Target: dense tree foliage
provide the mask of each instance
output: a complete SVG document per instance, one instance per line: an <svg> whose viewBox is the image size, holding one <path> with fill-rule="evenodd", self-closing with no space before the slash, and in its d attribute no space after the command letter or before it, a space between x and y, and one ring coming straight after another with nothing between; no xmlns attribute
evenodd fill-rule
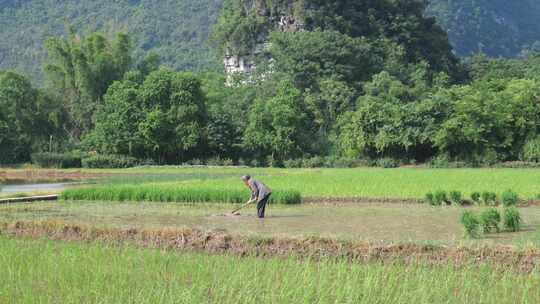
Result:
<svg viewBox="0 0 540 304"><path fill-rule="evenodd" d="M78 33L85 34L98 31L104 33L109 37L120 31L128 33L133 40L134 52L134 60L137 62L145 58L148 52L153 52L159 55L164 64L174 69L193 70L219 69L219 62L206 43L210 28L215 22L221 8L222 0L140 0L135 1L127 0L112 1L104 0L68 0L64 1L48 0L1 0L0 5L0 69L14 69L37 80L43 80L44 76L41 72L41 64L48 57L42 46L48 37L65 36L69 34L65 29L65 23L72 24Z"/></svg>
<svg viewBox="0 0 540 304"><path fill-rule="evenodd" d="M447 31L457 53L463 56L481 52L496 57L502 56L511 57L534 50L538 51L540 46L540 17L540 2L536 0L521 0L517 1L499 0L432 0L428 14L435 16L443 28Z"/></svg>
<svg viewBox="0 0 540 304"><path fill-rule="evenodd" d="M43 88L37 89L24 77L12 72L0 72L0 163L25 162L33 152L66 152L74 150L94 154L96 159L150 160L159 164L200 163L201 159L213 163L248 163L254 165L298 165L297 159L310 159L300 163L309 166L321 165L324 158L338 165L356 161L375 162L390 165L431 161L439 163L458 161L474 165L489 165L500 162L520 160L538 162L540 158L540 56L533 52L519 59L492 58L478 54L460 62L452 55L446 36L430 18L423 17L424 2L399 0L319 1L228 0L213 37L223 52L236 53L254 60L256 68L248 74L228 75L213 71L198 73L180 72L160 66L164 60L157 54L133 55L132 38L127 34L117 34L114 39L105 34L91 33L81 36L72 31L68 36L49 39L45 45L49 55L44 65L46 78Z"/></svg>
<svg viewBox="0 0 540 304"><path fill-rule="evenodd" d="M57 99L62 101L69 114L69 119L66 123L65 128L74 139L78 139L93 127L93 114L101 103L101 99L113 81L120 79L132 64L130 38L125 34L118 34L115 41L110 42L102 35L97 33L81 38L72 31L67 39L51 38L44 43L48 53L48 60L44 68L51 90L55 94Z"/></svg>
<svg viewBox="0 0 540 304"><path fill-rule="evenodd" d="M128 79L114 83L109 89L104 99L104 106L100 108L96 121L96 127L86 140L86 145L97 150L102 153L122 154L143 158L151 158L161 163L175 163L184 161L189 157L197 156L193 152L200 152L205 139L205 132L207 120L205 97L201 89L200 80L188 73L179 73L166 69L160 69L149 74L142 83L137 83Z"/></svg>
<svg viewBox="0 0 540 304"><path fill-rule="evenodd" d="M51 149L50 144L52 139L59 140L55 137L60 136L59 126L64 118L62 108L46 95L32 87L30 81L21 75L11 72L4 72L0 71L0 163L14 163L28 160L32 151L43 149Z"/></svg>

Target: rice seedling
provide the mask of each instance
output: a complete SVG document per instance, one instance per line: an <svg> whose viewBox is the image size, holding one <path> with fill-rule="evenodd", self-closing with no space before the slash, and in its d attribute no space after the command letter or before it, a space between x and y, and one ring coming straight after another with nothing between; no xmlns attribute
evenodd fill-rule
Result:
<svg viewBox="0 0 540 304"><path fill-rule="evenodd" d="M473 192L471 195L471 200L476 204L480 204L481 200L481 196L480 192Z"/></svg>
<svg viewBox="0 0 540 304"><path fill-rule="evenodd" d="M494 208L489 208L481 213L480 216L480 223L482 227L484 233L489 233L495 231L495 232L499 232L500 231L499 224L501 220L501 216L498 210Z"/></svg>
<svg viewBox="0 0 540 304"><path fill-rule="evenodd" d="M449 193L450 200L453 204L458 205L462 205L463 203L463 197L461 192L460 191L456 191L454 190Z"/></svg>
<svg viewBox="0 0 540 304"><path fill-rule="evenodd" d="M112 246L94 243L64 243L49 241L12 240L0 236L1 303L224 303L405 303L468 303L472 301L479 304L524 302L531 303L540 303L540 289L536 288L538 281L538 270L531 273L519 273L512 271L497 271L489 265L472 265L457 269L454 265L440 266L368 263L370 264L348 263L342 260L302 260L291 258L266 258L225 256Z"/></svg>
<svg viewBox="0 0 540 304"><path fill-rule="evenodd" d="M513 232L519 231L521 227L521 223L522 221L521 216L518 209L515 207L507 207L509 208L505 208L503 215L503 223L506 230Z"/></svg>
<svg viewBox="0 0 540 304"><path fill-rule="evenodd" d="M481 195L482 201L486 206L493 206L497 205L497 197L496 193L487 191L483 191Z"/></svg>
<svg viewBox="0 0 540 304"><path fill-rule="evenodd" d="M480 223L480 222L477 216L473 212L469 211L466 211L462 213L462 215L460 221L464 228L466 236L470 237L471 238L475 238L479 237L480 233L479 231Z"/></svg>
<svg viewBox="0 0 540 304"><path fill-rule="evenodd" d="M519 197L517 193L511 190L506 190L506 191L502 193L501 198L502 202L505 207L516 206L519 201Z"/></svg>
<svg viewBox="0 0 540 304"><path fill-rule="evenodd" d="M439 191L435 191L434 196L434 204L439 206L443 204L448 204L449 201L448 198L447 192L442 190L437 190Z"/></svg>
<svg viewBox="0 0 540 304"><path fill-rule="evenodd" d="M91 187L65 190L62 194L62 199L67 200L104 201L128 201L139 202L143 201L156 202L166 202L207 203L226 203L237 204L246 202L249 198L249 191L236 188L231 189L203 187L196 185L147 184L141 185L118 185ZM299 191L289 190L279 190L273 192L270 199L270 203L287 204L300 204L302 199Z"/></svg>

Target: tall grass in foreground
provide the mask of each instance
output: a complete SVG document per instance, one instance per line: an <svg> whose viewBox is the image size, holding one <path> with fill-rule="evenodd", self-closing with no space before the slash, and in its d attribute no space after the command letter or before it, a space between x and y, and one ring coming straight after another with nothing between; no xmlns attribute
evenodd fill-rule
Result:
<svg viewBox="0 0 540 304"><path fill-rule="evenodd" d="M145 185L119 185L103 186L65 190L62 194L62 198L66 200L111 201L129 201L140 202L144 201L159 202L175 202L198 203L204 202L223 203L244 203L249 199L250 195L249 190L204 187L185 185L159 184L147 184ZM288 204L297 204L301 203L301 196L298 191L286 190L279 190L273 192L269 203Z"/></svg>
<svg viewBox="0 0 540 304"><path fill-rule="evenodd" d="M71 244L47 241L14 240L0 237L0 287L0 303L230 303L449 303L540 303L540 294L538 273L518 274L511 271L496 271L486 266L472 266L466 269L455 269L451 266L443 267L388 265L373 264L363 265L332 261L315 262L292 259L262 259L173 252L123 247L109 247L97 244Z"/></svg>

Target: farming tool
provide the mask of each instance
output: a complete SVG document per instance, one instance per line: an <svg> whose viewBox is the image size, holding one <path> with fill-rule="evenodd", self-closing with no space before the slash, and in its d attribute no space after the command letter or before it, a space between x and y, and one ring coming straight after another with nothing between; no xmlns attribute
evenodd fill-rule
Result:
<svg viewBox="0 0 540 304"><path fill-rule="evenodd" d="M232 211L231 214L234 215L238 215L238 211L242 210L243 209L253 203L253 200L249 200L247 203Z"/></svg>
<svg viewBox="0 0 540 304"><path fill-rule="evenodd" d="M243 205L232 211L233 212L223 214L215 215L213 216L223 216L227 217L234 216L238 216L241 214L237 212L239 211L250 205L252 202L253 204L253 200L251 200L249 201Z"/></svg>

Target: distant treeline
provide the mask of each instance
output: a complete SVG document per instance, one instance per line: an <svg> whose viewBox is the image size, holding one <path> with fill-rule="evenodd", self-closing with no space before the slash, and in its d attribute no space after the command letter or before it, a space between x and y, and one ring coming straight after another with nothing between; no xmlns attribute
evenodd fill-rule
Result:
<svg viewBox="0 0 540 304"><path fill-rule="evenodd" d="M353 26L363 16L357 1L351 2L347 16L339 16L339 12L319 1L323 11L297 13L311 21L309 31L282 32L263 22L249 11L237 13L237 5L245 0L232 0L225 3L224 12L214 32L214 42L227 49L249 50L254 34L263 29L271 43L263 59L257 57L257 70L251 75L233 77L226 86L225 75L213 72L201 73L178 72L161 66L159 56L150 54L144 60L134 61L132 39L126 34L119 34L112 40L98 33L82 36L72 31L68 36L49 39L44 46L49 56L44 67L46 86L38 89L22 76L10 71L0 72L0 164L29 162L32 154L44 152L96 155L117 155L159 164L197 163L207 159L221 159L227 162L277 166L294 164L291 160L319 158L388 163L451 162L458 161L473 165L485 165L516 160L536 162L540 160L540 56L533 53L523 59L492 59L479 55L460 61L452 54L446 34L429 18L424 17L424 6L416 2L377 1L370 13L371 27Z"/></svg>

